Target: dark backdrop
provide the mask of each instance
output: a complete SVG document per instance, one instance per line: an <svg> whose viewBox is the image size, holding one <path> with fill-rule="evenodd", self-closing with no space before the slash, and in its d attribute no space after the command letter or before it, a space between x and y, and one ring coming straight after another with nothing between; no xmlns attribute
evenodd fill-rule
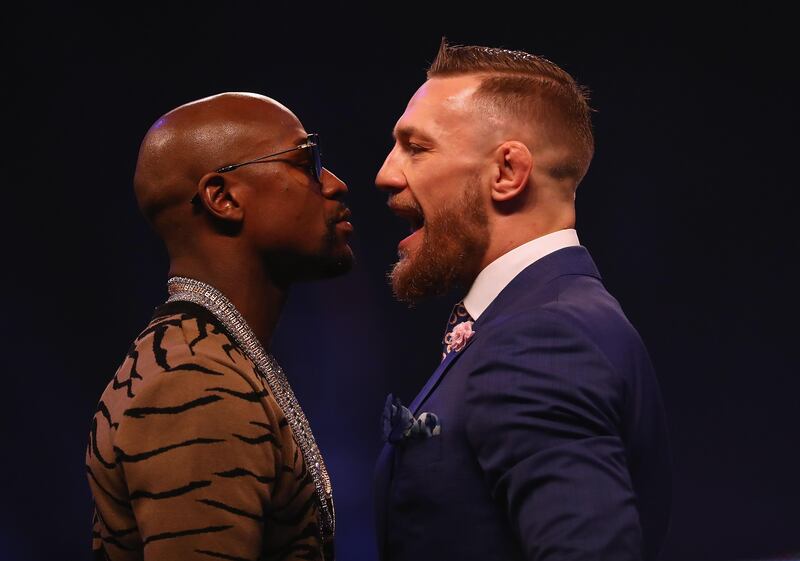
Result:
<svg viewBox="0 0 800 561"><path fill-rule="evenodd" d="M390 130L421 81L441 39L528 50L556 61L592 90L597 144L595 161L578 194L578 231L604 277L648 345L663 387L674 450L674 521L663 558L667 561L740 560L783 556L800 551L798 369L789 354L797 342L789 268L798 259L792 196L797 188L797 68L788 16L756 14L586 14L579 20L516 14L510 6L485 7L472 25L460 24L453 13L440 24L420 24L422 5L383 6L380 11L318 11L300 2L285 6L243 3L228 8L191 6L165 14L115 6L113 14L82 8L32 6L4 26L4 64L3 283L2 506L0 510L0 559L88 559L91 508L83 457L89 423L98 399L133 338L165 296L166 256L136 209L130 185L138 146L147 127L166 110L205 95L234 90L262 92L290 106L309 130L323 134L325 164L348 183L357 233L352 243L359 264L347 278L295 287L281 323L273 350L289 374L309 416L333 476L337 498L339 559L375 560L370 487L373 462L379 449L379 418L385 394L392 390L408 402L436 365L441 330L455 295L434 299L411 310L393 301L384 278L407 226L390 214L373 178L391 145Z"/></svg>

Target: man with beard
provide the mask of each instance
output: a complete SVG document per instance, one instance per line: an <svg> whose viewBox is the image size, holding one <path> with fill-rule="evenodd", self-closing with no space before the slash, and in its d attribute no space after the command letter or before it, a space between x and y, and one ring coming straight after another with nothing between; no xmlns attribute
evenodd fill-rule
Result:
<svg viewBox="0 0 800 561"><path fill-rule="evenodd" d="M376 178L376 186L388 192L390 209L411 222L413 233L398 244L400 259L390 275L396 297L406 302L461 286L466 297L454 307L443 342L441 363L408 408L390 395L383 412L386 443L377 464L375 487L379 553L383 560L655 560L667 530L670 500L669 452L660 390L645 347L615 299L604 288L598 270L575 232L575 194L594 154L588 97L569 74L548 60L523 52L473 46L449 46L444 40L424 83L414 95L394 128L395 143Z"/></svg>
<svg viewBox="0 0 800 561"><path fill-rule="evenodd" d="M352 230L348 210L340 200L347 191L345 184L321 165L319 136L307 133L295 115L282 104L262 95L229 92L197 100L170 111L155 122L142 140L133 184L140 209L167 246L170 259L167 302L157 308L149 325L139 334L101 398L92 423L86 458L89 482L95 502L93 548L97 559L123 560L146 559L333 559L333 500L330 479L308 423L281 368L269 353L271 339L292 282L341 275L352 266L353 256L346 239Z"/></svg>

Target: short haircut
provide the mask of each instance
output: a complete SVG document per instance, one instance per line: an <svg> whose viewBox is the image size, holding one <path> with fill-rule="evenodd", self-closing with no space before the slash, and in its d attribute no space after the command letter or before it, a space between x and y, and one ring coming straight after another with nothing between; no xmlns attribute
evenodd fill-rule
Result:
<svg viewBox="0 0 800 561"><path fill-rule="evenodd" d="M475 94L476 100L490 108L516 120L530 123L532 130L551 144L559 144L567 148L570 156L549 172L556 177L570 177L578 184L587 171L594 152L594 146L588 90L577 83L571 75L549 60L526 52L479 46L451 45L443 38L437 55L427 72L428 78L443 78L471 74L484 76Z"/></svg>

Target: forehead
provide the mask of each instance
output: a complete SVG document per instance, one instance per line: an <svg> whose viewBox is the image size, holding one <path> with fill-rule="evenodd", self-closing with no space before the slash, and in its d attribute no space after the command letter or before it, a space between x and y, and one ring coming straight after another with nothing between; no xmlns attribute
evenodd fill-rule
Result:
<svg viewBox="0 0 800 561"><path fill-rule="evenodd" d="M480 84L480 78L476 76L459 76L444 78L432 78L425 82L412 97L407 106L405 111L398 121L395 129L397 133L402 133L408 129L423 130L430 134L447 134L455 129L460 129L466 126L471 126L474 122L474 106L472 102L472 95Z"/></svg>
<svg viewBox="0 0 800 561"><path fill-rule="evenodd" d="M272 147L276 150L291 145L300 144L306 140L307 133L302 124L294 114L287 110L269 111L250 120L248 124L246 138L266 147Z"/></svg>

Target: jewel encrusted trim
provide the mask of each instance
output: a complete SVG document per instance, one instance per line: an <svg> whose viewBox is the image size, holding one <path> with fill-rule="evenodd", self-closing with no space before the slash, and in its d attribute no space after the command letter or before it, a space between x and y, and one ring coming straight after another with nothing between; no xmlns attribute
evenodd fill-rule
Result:
<svg viewBox="0 0 800 561"><path fill-rule="evenodd" d="M187 301L200 305L210 311L225 327L245 354L253 363L272 393L288 422L293 436L300 449L307 467L313 479L321 515L322 538L331 539L335 531L335 518L331 480L307 419L282 369L272 355L266 352L258 339L234 305L218 290L210 285L194 279L176 276L170 278L167 284L169 296L166 302Z"/></svg>

